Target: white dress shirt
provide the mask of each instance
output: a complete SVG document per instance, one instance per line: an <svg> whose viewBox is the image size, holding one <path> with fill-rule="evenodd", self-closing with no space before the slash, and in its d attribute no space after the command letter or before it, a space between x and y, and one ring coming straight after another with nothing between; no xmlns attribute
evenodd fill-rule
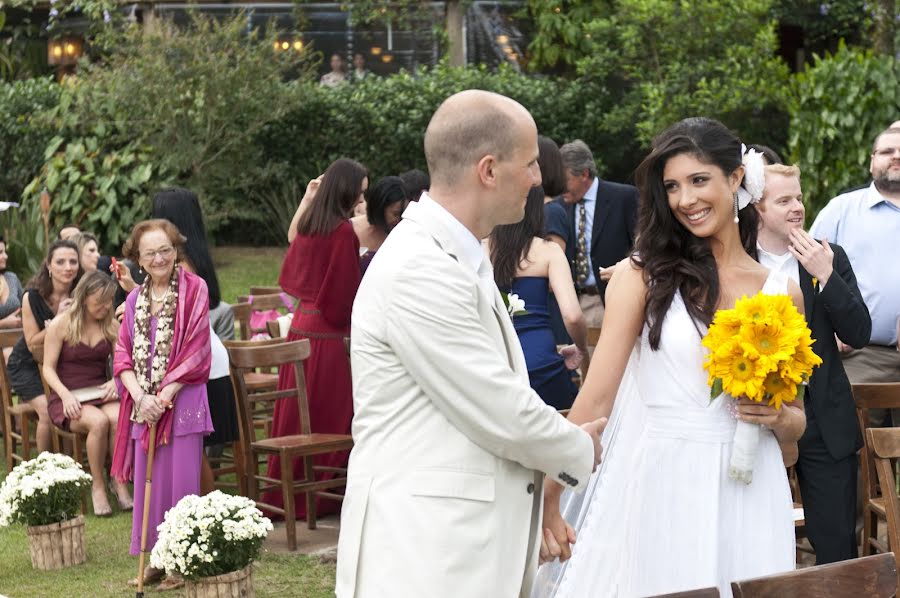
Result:
<svg viewBox="0 0 900 598"><path fill-rule="evenodd" d="M760 264L772 271L781 272L787 276L799 285L799 264L796 258L788 251L781 255L776 255L765 250L762 246L757 243L757 247Z"/></svg>

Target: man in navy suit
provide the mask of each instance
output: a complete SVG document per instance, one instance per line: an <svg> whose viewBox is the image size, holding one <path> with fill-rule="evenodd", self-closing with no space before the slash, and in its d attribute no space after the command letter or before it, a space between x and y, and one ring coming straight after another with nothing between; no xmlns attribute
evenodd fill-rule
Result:
<svg viewBox="0 0 900 598"><path fill-rule="evenodd" d="M615 264L630 255L634 244L637 216L638 192L634 186L615 183L599 179L592 152L582 140L576 140L561 146L560 151L566 172L566 191L556 200L565 207L569 225L569 237L566 244L566 254L570 262L576 289L588 326L597 327L601 326L604 310L604 295L607 283L613 272Z"/></svg>
<svg viewBox="0 0 900 598"><path fill-rule="evenodd" d="M857 540L855 531L857 480L857 452L862 445L850 383L843 367L835 336L852 347L865 347L869 341L872 323L849 260L844 250L838 245L828 243L827 239L817 240L803 230L805 214L798 167L775 164L765 167L765 189L762 200L755 205L760 221L757 249L759 262L770 269L782 271L798 283L803 293L806 318L812 332L814 352L824 361L813 373L805 394L806 429L799 443L799 457L796 467L804 510L807 535L816 553L816 564L823 564L857 557Z"/></svg>

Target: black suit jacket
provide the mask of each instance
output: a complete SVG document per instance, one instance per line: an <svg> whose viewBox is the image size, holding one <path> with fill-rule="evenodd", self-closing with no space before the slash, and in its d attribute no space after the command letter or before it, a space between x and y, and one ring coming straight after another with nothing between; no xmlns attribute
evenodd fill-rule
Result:
<svg viewBox="0 0 900 598"><path fill-rule="evenodd" d="M602 298L604 297L607 283L600 280L598 268L612 266L631 254L634 244L637 220L638 192L634 186L599 180L590 245L590 263ZM575 279L575 266L577 230L575 221L577 204L568 204L560 197L555 200L562 204L566 211L570 228L570 235L566 245L566 253Z"/></svg>
<svg viewBox="0 0 900 598"><path fill-rule="evenodd" d="M836 334L845 343L855 348L862 348L868 344L871 332L871 318L860 292L849 259L840 245L830 244L834 253L833 272L824 288L814 287L812 277L803 267L799 267L800 285L804 299L806 318L814 338L813 350L824 362L814 370L805 394L805 410L815 418L829 454L835 459L843 459L856 452L863 444L857 420L851 389L834 336Z"/></svg>

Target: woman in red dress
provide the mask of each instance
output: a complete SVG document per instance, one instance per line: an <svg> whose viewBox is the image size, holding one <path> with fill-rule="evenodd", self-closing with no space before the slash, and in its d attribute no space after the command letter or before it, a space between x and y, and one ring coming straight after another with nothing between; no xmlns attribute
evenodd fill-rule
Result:
<svg viewBox="0 0 900 598"><path fill-rule="evenodd" d="M331 164L322 177L314 197L307 197L300 209L295 236L284 260L279 280L281 289L300 299L286 340L310 339L311 355L304 363L311 429L318 433L350 434L353 413L350 367L343 339L350 334L351 309L360 280L359 243L348 217L366 190L368 181L366 169L355 161L343 158ZM300 433L298 405L292 398L276 402L273 418L272 437ZM346 467L349 453L344 452L315 457L316 466ZM295 387L293 366L283 366L279 372L278 390ZM332 500L318 499L317 515L339 512L340 504ZM280 458L272 457L268 464L268 477L280 478ZM306 519L306 505L302 495L298 495L296 503L297 519ZM265 502L279 506L283 503L281 491L266 493ZM293 464L295 481L304 477L303 460L296 459ZM327 479L334 474L318 474L316 479Z"/></svg>

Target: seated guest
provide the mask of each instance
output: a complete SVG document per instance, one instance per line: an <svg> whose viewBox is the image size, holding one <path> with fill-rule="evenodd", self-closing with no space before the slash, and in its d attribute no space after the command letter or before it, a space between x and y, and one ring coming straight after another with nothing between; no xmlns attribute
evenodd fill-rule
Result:
<svg viewBox="0 0 900 598"><path fill-rule="evenodd" d="M85 275L74 289L72 306L49 324L45 338L43 375L52 392L47 405L51 420L60 428L86 434L88 459L93 480L92 501L95 515L104 516L113 513L107 499L104 472L107 455L114 444L119 410L119 399L115 385L107 374L107 364L118 336L118 323L113 317L112 303L116 285L110 277L96 270ZM114 479L114 485L121 509L131 509L132 503L127 484ZM95 391L96 398L82 401L74 391Z"/></svg>
<svg viewBox="0 0 900 598"><path fill-rule="evenodd" d="M365 216L356 216L350 219L360 244L360 251L367 250L361 257L361 270L363 274L377 251L386 239L391 230L400 222L403 211L409 201L409 196L400 178L395 176L389 176L381 179L370 189L367 204L367 212Z"/></svg>
<svg viewBox="0 0 900 598"><path fill-rule="evenodd" d="M605 289L617 263L630 255L634 244L637 219L638 193L636 187L600 180L591 150L582 140L576 140L561 146L560 151L565 168L566 190L558 201L566 210L570 242L566 245L566 254L569 259L581 307L590 327L600 327L603 318Z"/></svg>
<svg viewBox="0 0 900 598"><path fill-rule="evenodd" d="M780 164L765 166L765 187L761 201L755 204L760 223L756 249L760 263L770 269L782 272L799 284L805 301L805 314L814 338L813 351L823 359L822 365L814 370L805 391L806 429L799 441L799 454L796 470L803 503L807 536L816 552L816 565L857 558L856 509L858 452L862 444L851 387L834 337L856 348L867 346L872 328L872 322L847 255L839 245L817 240L803 230L805 211L798 167Z"/></svg>
<svg viewBox="0 0 900 598"><path fill-rule="evenodd" d="M143 501L149 500L149 524L146 545L150 551L158 539L157 529L167 511L186 495L199 493L203 437L212 431L206 388L211 362L208 288L203 279L176 265L182 257L186 240L170 221L158 219L139 222L133 229L123 249L124 256L136 262L148 273L144 283L129 294L114 356L114 375L122 401L114 450L112 474L119 482L134 479L134 513L130 554L140 553ZM144 496L147 455L151 441L156 445L151 496ZM150 567L145 574L145 584L159 580L164 572ZM170 589L184 583L173 577L162 584L160 589ZM150 439L151 425L155 424L156 438Z"/></svg>
<svg viewBox="0 0 900 598"><path fill-rule="evenodd" d="M430 180L428 174L418 169L412 169L399 175L410 197L410 201L418 201L422 193L428 191L430 184Z"/></svg>
<svg viewBox="0 0 900 598"><path fill-rule="evenodd" d="M211 330L211 364L210 377L206 385L210 414L214 429L212 433L204 438L204 448L212 456L220 455L225 445L235 442L239 437L238 416L230 377L228 353L221 340L234 340L234 314L230 305L221 300L219 284L209 247L200 203L196 194L184 188L174 188L155 193L152 202L152 217L165 219L174 224L187 239L182 257L179 264L189 272L195 273L206 282L209 296L209 315ZM205 453L201 465L201 493L206 494L214 490L214 480L213 471Z"/></svg>
<svg viewBox="0 0 900 598"><path fill-rule="evenodd" d="M65 311L72 304L71 293L82 273L76 245L69 241L55 241L49 248L47 257L34 278L28 283L26 292L22 300L22 316L23 338L16 343L10 355L7 368L12 389L22 401L28 402L34 407L38 417L36 441L39 452L51 450L51 422L38 367L31 352L36 347L43 344L46 332L45 328L56 315Z"/></svg>
<svg viewBox="0 0 900 598"><path fill-rule="evenodd" d="M18 328L22 327L21 310L22 300L24 293L21 283L15 273L7 270L8 256L4 237L0 234L0 329Z"/></svg>
<svg viewBox="0 0 900 598"><path fill-rule="evenodd" d="M502 291L515 294L524 301L526 314L513 316L513 323L519 337L527 365L531 386L546 403L558 409L569 409L578 393L568 371L583 364L583 377L587 367L586 324L578 302L566 257L558 245L541 237L543 229L544 190L540 187L533 187L529 193L525 209L525 217L520 223L495 227L489 239L488 244L496 284ZM575 345L563 349L564 357L557 350L550 324L547 308L549 291L555 295L568 333L575 341Z"/></svg>

